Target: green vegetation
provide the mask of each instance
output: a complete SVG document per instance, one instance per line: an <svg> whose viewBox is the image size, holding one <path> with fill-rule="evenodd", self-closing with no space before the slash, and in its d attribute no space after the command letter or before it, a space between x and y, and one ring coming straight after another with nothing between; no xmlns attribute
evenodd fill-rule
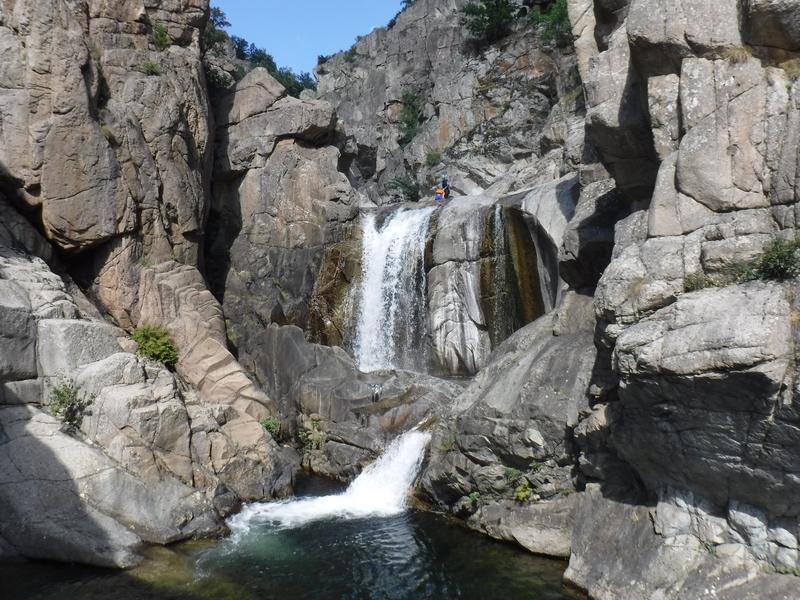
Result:
<svg viewBox="0 0 800 600"><path fill-rule="evenodd" d="M778 64L778 67L785 71L790 81L793 82L800 79L800 58L794 58L782 62Z"/></svg>
<svg viewBox="0 0 800 600"><path fill-rule="evenodd" d="M782 281L800 276L800 238L787 240L775 237L764 249L760 256L753 260L736 262L732 264L722 272L709 275L702 272L689 274L684 279L684 291L690 292L712 287L720 287L755 280L773 280Z"/></svg>
<svg viewBox="0 0 800 600"><path fill-rule="evenodd" d="M304 451L309 451L320 448L325 439L325 434L321 429L319 421L311 421L311 428L300 429L297 434L297 438L302 446Z"/></svg>
<svg viewBox="0 0 800 600"><path fill-rule="evenodd" d="M516 501L522 503L526 502L530 500L532 496L532 491L530 483L527 479L523 478L519 480L519 482L514 491L513 498Z"/></svg>
<svg viewBox="0 0 800 600"><path fill-rule="evenodd" d="M110 127L106 124L102 124L100 128L101 133L108 142L112 145L117 145L118 143L114 134Z"/></svg>
<svg viewBox="0 0 800 600"><path fill-rule="evenodd" d="M504 471L504 475L507 480L511 482L515 482L521 478L523 474L520 470L510 467L506 467Z"/></svg>
<svg viewBox="0 0 800 600"><path fill-rule="evenodd" d="M311 450L313 445L311 437L308 431L304 430L300 430L297 434L298 440L305 450Z"/></svg>
<svg viewBox="0 0 800 600"><path fill-rule="evenodd" d="M755 265L753 273L757 279L780 280L790 279L800 275L800 238L786 240L777 238L769 243Z"/></svg>
<svg viewBox="0 0 800 600"><path fill-rule="evenodd" d="M93 397L87 397L73 380L64 378L54 387L49 396L47 405L47 409L50 414L66 423L72 427L78 427L82 418L85 408L93 401Z"/></svg>
<svg viewBox="0 0 800 600"><path fill-rule="evenodd" d="M153 62L149 61L142 64L140 71L146 75L151 76L159 76L162 74L161 67L157 64Z"/></svg>
<svg viewBox="0 0 800 600"><path fill-rule="evenodd" d="M464 18L463 22L474 37L487 44L497 41L507 35L510 31L518 6L510 0L480 0L476 2L470 2L463 9Z"/></svg>
<svg viewBox="0 0 800 600"><path fill-rule="evenodd" d="M437 165L441 160L441 153L437 151L432 151L427 153L426 158L426 165L429 167L433 167Z"/></svg>
<svg viewBox="0 0 800 600"><path fill-rule="evenodd" d="M468 498L473 508L477 508L480 498L481 495L479 491L472 491L468 494Z"/></svg>
<svg viewBox="0 0 800 600"><path fill-rule="evenodd" d="M387 190L394 190L400 193L403 197L404 201L409 202L418 202L421 196L421 191L417 182L407 176L405 177L397 177L390 180L384 185Z"/></svg>
<svg viewBox="0 0 800 600"><path fill-rule="evenodd" d="M155 24L151 33L150 40L157 50L164 51L172 45L172 40L166 28L163 24Z"/></svg>
<svg viewBox="0 0 800 600"><path fill-rule="evenodd" d="M206 68L205 71L207 84L214 90L222 90L226 89L232 85L234 81L232 77L226 72L212 68Z"/></svg>
<svg viewBox="0 0 800 600"><path fill-rule="evenodd" d="M529 21L533 26L541 28L541 36L543 41L550 42L554 42L559 46L563 46L568 44L570 40L571 28L567 7L567 0L555 0L543 9L539 6L533 7L529 14Z"/></svg>
<svg viewBox="0 0 800 600"><path fill-rule="evenodd" d="M223 11L217 7L211 7L209 11L209 17L203 32L203 47L207 49L214 49L214 52L223 45L228 38L227 32L223 31L231 25Z"/></svg>
<svg viewBox="0 0 800 600"><path fill-rule="evenodd" d="M272 56L265 50L238 36L230 36L224 29L230 27L225 13L217 7L212 7L203 36L205 52L220 52L228 39L232 43L237 58L248 63L250 68L261 67L265 69L286 88L288 94L297 97L304 89L316 89L316 81L310 73L294 73L291 69L279 67ZM232 77L227 74L214 73L208 68L206 75L210 85L217 89L224 89L232 85L234 79L240 79L245 75L242 71Z"/></svg>
<svg viewBox="0 0 800 600"><path fill-rule="evenodd" d="M144 325L135 329L132 336L134 340L139 346L139 354L160 362L170 369L174 368L178 360L178 353L175 344L166 329L159 327Z"/></svg>
<svg viewBox="0 0 800 600"><path fill-rule="evenodd" d="M268 432L275 441L279 441L280 427L280 422L272 417L265 417L259 421L259 422L264 429Z"/></svg>
<svg viewBox="0 0 800 600"><path fill-rule="evenodd" d="M401 134L398 141L402 147L411 142L418 132L421 118L420 99L414 94L408 92L403 94L401 101L402 107L400 116L401 128Z"/></svg>

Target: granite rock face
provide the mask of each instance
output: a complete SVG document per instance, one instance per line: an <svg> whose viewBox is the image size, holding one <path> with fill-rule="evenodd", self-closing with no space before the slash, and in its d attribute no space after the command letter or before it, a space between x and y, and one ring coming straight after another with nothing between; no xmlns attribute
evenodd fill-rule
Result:
<svg viewBox="0 0 800 600"><path fill-rule="evenodd" d="M137 345L122 330L102 320L84 296L51 271L44 261L11 247L20 238L0 231L0 284L2 303L3 370L0 378L0 447L5 467L0 483L0 502L8 516L1 535L13 553L31 558L76 561L105 566L130 566L138 560L136 550L142 542L163 544L191 537L217 535L225 529L220 517L229 513L242 500L256 500L289 493L298 460L291 450L279 448L256 420L269 412L269 401L217 339L216 362L202 382L193 379L197 371L179 366L179 377L161 365L134 354ZM212 331L224 330L218 303L197 283L202 281L195 269L167 264L152 270L150 280L162 284L160 297L148 292L142 295L161 302L143 306L141 313L153 323L169 326L182 348L182 361L199 356L195 346L216 341ZM47 414L58 390L74 388L74 399L87 405L70 427ZM177 315L168 309L180 306Z"/></svg>
<svg viewBox="0 0 800 600"><path fill-rule="evenodd" d="M796 453L794 282L748 282L730 275L758 258L771 241L796 236L797 169L797 85L788 69L797 10L787 11L781 2L707 2L655 3L633 0L625 10L611 13L600 2L569 2L578 58L587 87L587 132L614 178L616 202L626 205L617 214L611 262L601 275L595 296L599 366L589 389L591 408L574 431L580 473L591 486L577 512L568 579L597 598L613 597L621 581L637 581L639 596L691 598L710 585L720 597L749 597L745 584L756 578L780 597L785 580L758 576L763 569L796 570L796 533L798 515L793 503ZM625 556L623 546L637 549L636 555L612 565L597 560L598 550ZM561 257L569 259L587 238L568 236ZM624 522L631 529L603 531L602 521ZM630 161L645 161L654 168L633 169Z"/></svg>
<svg viewBox="0 0 800 600"><path fill-rule="evenodd" d="M376 458L392 439L430 417L441 413L461 391L461 385L421 374L399 371L378 371L366 374L359 372L352 359L340 348L317 345L307 342L301 329L291 326L280 327L273 324L261 332L255 339L254 352L241 360L253 369L259 382L275 398L280 407L282 439L298 438L303 447L302 465L313 473L345 481L354 479L364 466Z"/></svg>
<svg viewBox="0 0 800 600"><path fill-rule="evenodd" d="M324 101L298 99L287 96L284 88L262 69L255 69L219 99L216 116L218 144L216 156L212 211L210 221L211 234L209 278L230 322L231 337L242 351L249 351L252 337L270 323L293 324L304 327L309 323L309 305L324 253L328 247L343 240L350 223L357 215L357 195L344 175L337 170L341 152L332 144L336 135L336 123L331 106Z"/></svg>
<svg viewBox="0 0 800 600"><path fill-rule="evenodd" d="M583 147L582 100L574 55L544 47L533 29L522 27L500 43L476 50L462 21L461 11L467 0L420 0L399 14L390 26L379 28L357 41L349 51L333 55L317 67L318 96L330 102L343 122L349 142L345 150L349 176L376 204L388 201L387 184L396 177L409 177L422 185L425 192L434 185L433 177L448 172L455 191L465 195L487 192L495 196L555 179L579 167ZM410 135L402 117L404 105L415 105L419 125Z"/></svg>
<svg viewBox="0 0 800 600"><path fill-rule="evenodd" d="M423 476L422 488L438 503L467 519L468 524L493 536L517 542L534 552L569 557L574 503L572 430L587 407L588 389L595 361L595 350L592 343L594 321L590 297L570 294L559 308L518 331L492 353L489 364L483 369L451 408L449 416L435 432L431 445L431 458Z"/></svg>
<svg viewBox="0 0 800 600"><path fill-rule="evenodd" d="M19 206L38 211L42 229L59 250L84 253L81 277L90 282L95 294L121 325L129 326L129 314L136 301L139 260L155 262L170 258L198 266L208 204L207 193L211 152L208 102L200 57L200 31L206 19L207 1L195 0L182 4L137 1L118 5L102 1L85 0L75 3L51 0L44 2L15 2L0 9L0 54L6 56L0 82L3 91L0 160L3 184L1 191ZM169 48L157 50L150 37L155 27L163 27L171 38Z"/></svg>

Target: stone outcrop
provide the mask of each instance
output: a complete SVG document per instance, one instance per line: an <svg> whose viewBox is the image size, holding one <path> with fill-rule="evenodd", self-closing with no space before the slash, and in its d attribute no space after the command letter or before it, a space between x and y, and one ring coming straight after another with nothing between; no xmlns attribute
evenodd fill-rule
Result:
<svg viewBox="0 0 800 600"><path fill-rule="evenodd" d="M391 440L429 417L443 412L461 390L460 385L420 374L398 371L381 371L365 374L359 372L352 359L341 348L321 346L306 341L302 330L293 326L281 327L272 324L255 338L254 352L241 359L253 369L259 381L279 403L282 417L281 435L285 440L297 436L303 447L303 466L314 473L346 481L353 479L367 463L375 459Z"/></svg>
<svg viewBox="0 0 800 600"><path fill-rule="evenodd" d="M391 26L377 29L357 41L351 49L328 58L317 67L319 97L330 102L345 125L348 141L346 152L349 176L374 202L385 203L389 194L387 184L394 178L407 176L426 188L433 187L433 176L448 172L454 189L461 194L478 194L485 191L495 196L558 178L581 164L583 146L582 97L573 55L544 47L533 28L523 27L501 42L486 49L476 49L459 14L467 0L419 0L399 14ZM418 107L419 123L410 140L401 140L409 131L402 119L403 105L411 98Z"/></svg>
<svg viewBox="0 0 800 600"><path fill-rule="evenodd" d="M6 57L0 83L3 92L0 161L4 194L18 205L40 214L40 224L49 239L62 251L86 253L80 276L92 285L94 293L121 325L129 326L129 312L135 304L140 261L156 262L170 258L198 266L207 206L207 192L211 152L208 103L200 58L200 30L204 24L207 2L198 0L181 5L138 1L122 5L92 0L75 3L54 0L45 2L18 2L0 9L1 54ZM157 26L167 31L171 45L160 51L150 39Z"/></svg>
<svg viewBox="0 0 800 600"><path fill-rule="evenodd" d="M218 140L211 221L212 236L209 254L209 277L216 294L222 301L232 340L239 349L247 352L251 347L251 338L270 323L291 324L306 327L309 321L309 304L326 247L343 240L350 223L356 216L356 194L343 174L338 171L339 151L332 143L336 134L334 112L327 102L292 98L264 69L255 69L219 99L216 116Z"/></svg>
<svg viewBox="0 0 800 600"><path fill-rule="evenodd" d="M219 534L225 528L220 520L241 502L289 493L297 459L291 450L279 448L256 419L268 413L269 399L260 392L212 332L224 331L219 306L208 291L198 289L199 274L192 267L166 264L152 270L151 280L162 283L163 295L147 292L142 297L161 300L143 307L141 314L170 327L183 349L180 360L199 356L195 346L217 340L216 363L208 371L206 381L190 381L198 392L185 385L197 371L179 368L182 380L161 365L135 355L136 345L122 330L102 320L76 288L71 288L41 260L11 247L24 238L36 239L23 220L17 229L0 230L0 335L4 341L0 355L0 451L5 468L0 476L0 503L9 518L0 534L13 553L32 558L77 561L106 566L129 566L137 561L136 550L142 542L165 543L196 536ZM44 412L64 386L73 386L74 399L88 404L74 431ZM178 305L180 314L168 311Z"/></svg>
<svg viewBox="0 0 800 600"><path fill-rule="evenodd" d="M743 282L729 274L758 257L771 240L795 237L797 189L796 84L784 66L791 50L796 11L790 17L781 3L685 2L678 4L631 1L627 9L611 16L602 2L569 2L579 61L587 84L587 130L621 194L611 261L600 278L595 297L600 365L589 389L593 409L575 429L579 468L590 484L576 515L568 579L597 598L612 597L622 581L636 581L636 594L646 597L696 597L699 589L714 589L719 597L751 597L746 584L755 579L778 597L786 592L786 578L759 576L765 568L794 573L797 567L794 497L794 396L795 364L794 283ZM624 547L638 550L612 567L597 560L598 549L625 557ZM629 158L655 165L651 171L617 167ZM568 235L561 259L569 258L580 245ZM602 522L624 523L624 531L603 528ZM649 183L629 179L649 172ZM775 47L764 48L768 30ZM635 146L652 138L653 148Z"/></svg>
<svg viewBox="0 0 800 600"><path fill-rule="evenodd" d="M468 524L493 536L517 542L534 552L568 557L573 520L574 492L571 431L587 408L588 389L595 361L595 351L591 342L594 323L590 297L570 294L561 307L515 333L493 353L489 363L458 398L448 417L435 432L431 445L431 458L423 476L423 488L435 501L468 520ZM527 496L520 498L517 490L524 490Z"/></svg>

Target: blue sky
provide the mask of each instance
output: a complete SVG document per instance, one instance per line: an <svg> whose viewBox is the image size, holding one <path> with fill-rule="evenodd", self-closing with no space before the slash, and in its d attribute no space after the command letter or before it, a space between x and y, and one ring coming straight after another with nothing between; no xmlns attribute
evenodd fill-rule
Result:
<svg viewBox="0 0 800 600"><path fill-rule="evenodd" d="M306 71L311 72L316 65L318 54L329 54L349 48L357 36L369 33L373 28L385 25L400 10L401 0L212 0L211 4L223 10L231 24L228 33L242 37L271 53L279 66L292 68L295 72Z"/></svg>

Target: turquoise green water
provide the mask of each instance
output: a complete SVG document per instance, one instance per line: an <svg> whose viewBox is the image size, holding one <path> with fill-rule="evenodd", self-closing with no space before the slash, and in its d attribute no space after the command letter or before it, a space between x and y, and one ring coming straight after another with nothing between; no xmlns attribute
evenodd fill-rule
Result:
<svg viewBox="0 0 800 600"><path fill-rule="evenodd" d="M441 517L415 510L389 518L329 519L290 529L276 529L268 523L255 523L235 543L228 539L218 543L185 544L169 549L152 549L142 567L122 573L64 565L33 564L0 566L0 599L73 599L77 600L180 599L254 600L308 598L321 599L432 599L447 598L482 599L501 598L547 600L570 598L560 585L565 563L535 557L512 546L489 540Z"/></svg>

